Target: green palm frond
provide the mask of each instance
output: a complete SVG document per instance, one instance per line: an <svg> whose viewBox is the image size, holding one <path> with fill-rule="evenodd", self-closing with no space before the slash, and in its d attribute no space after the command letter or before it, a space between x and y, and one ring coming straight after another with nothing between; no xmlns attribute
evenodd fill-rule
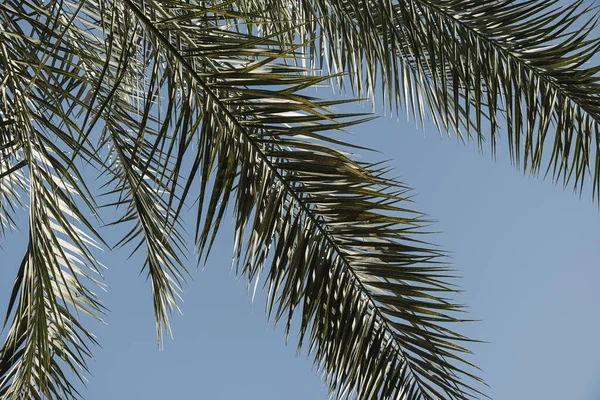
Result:
<svg viewBox="0 0 600 400"><path fill-rule="evenodd" d="M598 14L580 0L562 5L556 0L510 0L490 1L454 0L433 1L427 0L374 1L352 0L298 0L287 2L271 0L242 0L237 3L242 10L270 15L274 22L271 29L283 29L307 23L295 31L302 40L322 38L309 52L314 64L326 62L332 71L351 71L353 85L360 91L375 93L379 73L384 95L391 104L401 105L421 118L429 114L440 129L452 129L464 140L475 136L480 146L487 139L494 154L500 130L505 128L512 161L534 174L542 170L564 184L582 190L587 179L591 181L593 197L598 198L600 191L599 125L600 121L600 79L597 66L588 64L599 48L600 41L594 33Z"/></svg>
<svg viewBox="0 0 600 400"><path fill-rule="evenodd" d="M173 137L172 116L175 111L169 107L164 121L154 115L164 86L173 82L156 82L159 63L163 61L150 47L142 48L134 23L119 7L108 3L104 5L90 1L81 3L73 19L78 29L68 30L65 36L82 62L82 71L88 80L95 83L95 87L78 98L82 123L86 130L80 137L74 159L94 134L94 128L102 131L96 138L94 157L106 179L103 196L109 199L103 206L123 210L123 215L110 225L133 224L117 245L133 244L133 252L144 251L146 260L142 268L150 281L153 294L157 336L160 345L165 328L169 334L169 313L177 308L177 298L187 274L183 261L184 240L178 229L181 225L173 211L177 177L171 161L173 148L163 148L168 143L174 144ZM104 42L102 31L111 33ZM177 96L177 92L170 92L171 100ZM179 129L191 129L187 125ZM160 124L160 131L154 128Z"/></svg>
<svg viewBox="0 0 600 400"><path fill-rule="evenodd" d="M407 185L389 177L386 165L361 162L351 153L359 148L338 137L348 128L371 119L372 115L340 112L346 100L325 101L310 96L304 91L344 75L321 74L313 68L327 59L330 72L350 72L350 81L359 91L374 92L379 72L389 98L420 116L428 106L439 126L495 143L500 118L506 118L513 158L537 173L543 164L544 144L552 125L556 131L548 168L580 188L590 167L598 189L597 128L598 111L596 69L582 67L599 44L588 36L593 23L568 31L584 14L577 4L558 10L553 2L500 0L495 2L410 0L395 2L344 0L263 1L103 0L50 2L6 0L0 6L0 230L17 225L14 217L20 208L29 207L29 243L14 285L7 316L8 336L0 352L0 399L79 397L71 377L84 378L94 337L83 325L83 314L99 319L104 311L91 288L99 286L100 265L91 250L103 242L87 214L97 217L102 207L118 211L108 224L126 228L118 244L145 253L142 268L152 287L158 341L169 331L169 319L188 274L186 266L187 246L183 210L192 203L197 207L194 242L199 259L207 257L228 209L234 216L234 266L255 288L263 282L267 290L267 314L290 332L298 320L300 347L307 347L336 398L466 399L481 396L475 367L467 361L469 340L451 329L463 308L454 303L453 273L444 263L443 253L427 242L423 215L413 210ZM93 165L103 177L102 206L97 205L81 164Z"/></svg>
<svg viewBox="0 0 600 400"><path fill-rule="evenodd" d="M10 79L3 114L15 121L5 136L21 147L4 176L18 179L21 166L26 172L30 212L30 243L15 284L9 313L13 321L1 356L2 393L5 398L70 398L78 395L62 370L66 364L80 378L94 337L81 325L76 309L97 317L103 310L87 286L98 283L84 267L97 271L98 265L88 248L94 244L68 216L94 232L80 210L80 199L93 199L76 167L78 160L94 163L106 177L104 194L110 199L102 206L124 210L115 223L133 224L120 243L146 251L146 270L152 285L159 341L187 271L182 262L184 244L179 216L186 199L194 197L199 206L196 240L200 253L208 253L228 204L234 203L236 224L235 240L238 270L257 284L262 272L269 288L268 311L276 320L285 319L289 332L295 310L301 313L300 331L336 396L436 398L466 398L478 392L462 379L474 377L460 355L468 351L458 344L467 339L447 329L459 307L440 296L455 291L446 281L451 272L436 262L441 253L420 240L421 215L405 208L407 187L386 177L384 168L354 161L345 144L328 134L371 118L329 111L343 101L320 101L300 92L327 79L295 65L300 54L280 40L286 31L259 37L256 32L264 22L256 16L243 20L231 3L205 5L174 1L132 2L86 2L31 6L13 2L2 5L3 26L13 42L2 61ZM192 189L199 180L200 192L192 196ZM97 205L88 200L87 206L96 214ZM28 24L33 32L26 34L21 27Z"/></svg>
<svg viewBox="0 0 600 400"><path fill-rule="evenodd" d="M0 238L5 236L7 229L11 230L17 227L14 215L23 204L20 193L22 193L26 186L26 178L20 170L19 164L14 164L11 159L11 155L7 152L3 157L3 164L0 168L0 176L3 176L0 180Z"/></svg>
<svg viewBox="0 0 600 400"><path fill-rule="evenodd" d="M300 68L275 61L283 56L271 50L273 38L256 37L242 27L226 30L228 4L206 8L176 1L146 2L143 8L135 2L126 0L122 4L136 16L141 48L158 48L153 58L162 59L173 71L179 71L181 101L201 107L202 119L199 136L188 130L179 131L179 143L196 143L196 147L182 146L175 165L182 165L190 152L194 157L190 175L179 178L184 189L180 197L189 198L193 180L200 179L197 243L201 252L208 252L228 205L233 202L237 270L256 282L265 274L269 291L268 312L277 320L284 319L289 332L295 311L301 313L301 343L307 334L313 355L330 384L331 391L341 398L356 395L360 398L395 398L402 395L422 399L446 398L465 399L478 392L462 379L476 377L467 371L460 354L468 351L458 343L467 339L441 325L458 320L451 314L461 308L439 296L454 291L445 281L451 272L434 261L441 254L419 239L420 215L408 210L405 186L384 176L379 167L354 161L327 131L343 129L370 117L335 114L328 110L338 102L322 102L300 94L301 90L319 83L323 78L297 74ZM255 61L249 60L247 54L254 54ZM190 116L188 126L196 121ZM348 117L350 122L337 122Z"/></svg>
<svg viewBox="0 0 600 400"><path fill-rule="evenodd" d="M184 240L178 230L173 225L180 225L162 192L168 190L157 177L157 168L164 167L156 164L152 170L147 165L162 160L152 160L152 156L144 157L145 150L152 145L145 141L137 154L135 144L139 139L137 130L132 133L113 123L107 123L105 140L110 148L110 156L115 158L110 170L111 178L109 182L115 186L107 194L115 194L119 199L105 206L125 207L124 215L112 224L120 224L133 221L133 226L121 240L119 245L124 245L137 240L134 250L145 249L146 260L142 270L147 270L147 275L150 279L154 296L154 305L156 320L157 337L160 345L165 328L170 334L169 315L174 309L178 310L177 299L182 289L181 285L185 280L187 271L182 261Z"/></svg>
<svg viewBox="0 0 600 400"><path fill-rule="evenodd" d="M21 194L29 208L28 245L16 277L5 322L9 329L4 345L0 350L0 399L62 398L77 398L78 394L67 371L79 376L87 369L86 359L90 354L89 345L95 343L94 335L80 323L82 314L98 319L104 310L90 287L99 286L100 266L91 250L98 246L97 235L81 208L95 209L93 199L76 167L68 168L70 160L68 152L73 150L81 133L68 94L77 94L85 85L74 62L75 56L60 46L62 29L68 29L68 24L50 22L50 14L41 16L51 27L31 23L32 33L24 33L25 20L30 17L12 4L4 3L0 9L0 64L2 68L2 115L7 122L2 130L2 176L3 202L11 208L21 206ZM93 160L87 148L81 152Z"/></svg>

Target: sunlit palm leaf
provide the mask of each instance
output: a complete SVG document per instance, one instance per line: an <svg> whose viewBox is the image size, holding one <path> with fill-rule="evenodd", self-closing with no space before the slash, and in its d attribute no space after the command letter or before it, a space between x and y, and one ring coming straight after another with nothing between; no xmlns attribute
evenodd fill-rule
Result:
<svg viewBox="0 0 600 400"><path fill-rule="evenodd" d="M311 53L313 63L327 63L333 71L350 71L354 76L354 87L375 94L378 73L380 74L384 97L420 117L430 115L441 129L453 129L465 140L475 135L478 142L488 139L494 153L500 130L505 128L512 160L534 174L542 169L553 174L555 180L582 190L589 177L596 199L600 193L599 123L600 119L600 76L596 65L587 65L600 46L600 40L594 33L598 15L580 1L560 5L557 0L507 0L493 1L453 0L434 1L424 0L368 1L294 0L287 2L272 0L239 0L238 7L248 12L267 13L272 19L276 30L307 23L296 30L303 40L322 37Z"/></svg>
<svg viewBox="0 0 600 400"><path fill-rule="evenodd" d="M75 166L68 170L69 159L68 152L73 149L81 132L73 112L73 104L66 94L77 94L85 85L74 62L74 55L60 47L61 35L68 26L57 22L50 28L39 23L45 21L51 26L52 11L33 19L15 4L3 3L0 12L1 31L0 58L3 75L1 113L8 122L3 127L2 187L11 187L3 192L3 201L11 207L21 206L20 196L26 197L29 210L28 247L21 263L10 299L5 325L10 326L4 346L0 350L0 399L74 398L78 395L67 371L72 371L77 376L87 370L86 359L90 355L89 344L95 342L93 335L80 324L81 316L85 314L97 319L104 310L89 287L99 285L99 264L91 252L97 241L84 231L97 235L79 207L94 208L93 201ZM86 148L82 152L91 161L93 157ZM33 30L29 34L22 31L28 26Z"/></svg>
<svg viewBox="0 0 600 400"><path fill-rule="evenodd" d="M11 230L17 227L14 219L14 215L23 204L20 193L22 193L26 185L26 180L24 174L17 168L21 168L18 163L15 165L13 157L6 152L3 158L3 164L0 168L0 176L3 176L0 180L0 238L4 236L7 229Z"/></svg>
<svg viewBox="0 0 600 400"><path fill-rule="evenodd" d="M285 319L289 331L295 311L301 311L301 339L309 333L310 347L337 397L357 396L361 398L467 398L476 393L461 377L475 377L462 370L459 353L468 351L456 343L466 339L440 325L457 320L450 313L460 308L438 296L453 291L444 281L450 272L444 267L431 262L440 254L417 239L421 218L405 208L405 186L381 176L378 167L355 162L342 151L327 131L340 129L360 121L336 122L347 116L330 113L329 105L301 95L298 91L318 83L322 78L298 75L297 68L269 60L278 57L268 49L269 42L246 33L228 32L221 23L228 18L226 4L219 19L220 7L213 7L209 17L205 8L175 1L146 3L144 9L131 0L122 2L138 18L142 40L161 50L157 55L182 75L179 93L188 97L187 103L201 105L203 118L191 175L182 179L185 198L197 174L201 177L200 206L207 201L206 215L197 232L199 250L209 249L228 203L233 203L236 226L235 242L238 270L256 282L265 267L269 289L269 314ZM193 132L181 131L180 143L194 141ZM192 151L189 146L177 154L180 161ZM242 57L248 53L260 56L253 63Z"/></svg>
<svg viewBox="0 0 600 400"><path fill-rule="evenodd" d="M263 281L268 289L267 313L291 330L297 314L300 334L337 398L465 399L480 394L471 384L476 378L460 344L468 339L448 329L461 309L450 300L454 290L440 252L423 240L423 218L411 208L406 186L388 176L386 167L356 161L352 147L335 134L371 116L333 111L345 101L321 101L302 92L328 79L301 65L323 61L326 53L331 71L351 71L354 86L373 92L379 66L387 93L420 115L427 104L440 126L472 129L482 141L489 126L493 140L502 111L507 119L514 157L537 171L542 166L543 140L552 122L558 128L550 166L579 187L592 162L597 130L596 71L572 68L590 58L597 41L587 41L586 29L563 37L562 47L538 48L562 38L555 33L582 15L575 6L558 12L539 2L380 1L214 2L180 0L24 2L10 0L0 4L2 95L0 102L0 222L10 227L21 200L29 206L30 243L15 282L9 310L10 331L0 354L0 394L6 398L70 398L78 395L63 370L65 366L81 378L93 336L82 326L77 310L97 317L103 310L88 287L99 284L93 274L100 266L90 251L96 234L80 208L99 212L77 167L82 161L93 164L105 176L105 206L122 211L113 224L129 224L120 244L145 252L144 269L152 285L158 340L169 327L169 317L186 276L182 212L186 204L197 202L196 244L201 257L207 256L229 205L233 205L236 270L256 285Z"/></svg>

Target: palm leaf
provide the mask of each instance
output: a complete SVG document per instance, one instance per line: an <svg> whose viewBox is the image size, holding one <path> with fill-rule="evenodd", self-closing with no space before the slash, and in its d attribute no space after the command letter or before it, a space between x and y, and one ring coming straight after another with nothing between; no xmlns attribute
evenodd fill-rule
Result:
<svg viewBox="0 0 600 400"><path fill-rule="evenodd" d="M269 288L267 310L277 320L284 319L289 331L294 312L301 309L300 343L306 335L316 360L336 396L436 398L465 398L477 393L461 377L474 377L461 359L463 337L442 325L459 320L451 314L460 308L439 296L455 290L445 282L451 272L435 261L441 253L420 240L421 215L406 208L406 186L386 177L383 167L354 161L347 145L329 134L371 117L333 113L330 108L341 102L326 102L303 95L301 90L318 84L328 77L311 76L307 70L284 62L301 56L280 40L287 32L258 37L254 31L264 23L255 15L245 24L230 3L206 5L175 1L140 3L128 1L71 3L37 10L41 17L22 8L17 14L36 26L45 26L38 21L51 15L57 37L19 80L24 89L10 93L28 93L52 117L20 116L20 136L53 143L37 131L57 135L61 141L40 162L68 182L73 191L92 198L71 174L78 158L97 164L108 178L106 194L111 198L105 206L126 210L116 223L134 223L120 244L134 242L134 250L146 248L148 273L152 283L159 341L185 273L180 256L183 244L177 219L196 179L200 179L197 243L199 250L207 254L230 201L235 205L236 233L235 237L238 271L257 283L262 271ZM66 298L42 280L48 264L61 276L77 270L61 246L60 236L66 232L86 265L96 265L82 238L71 225L39 239L36 235L48 230L41 210L52 209L59 221L63 214L74 214L87 226L75 201L58 200L48 194L48 182L55 181L50 172L41 173L25 147L23 158L35 178L30 185L32 240L15 286L13 299L22 298L14 309L13 325L2 354L3 394L12 397L75 397L75 389L60 370L60 359L79 375L89 353L79 338L92 339L70 311L92 303L91 315L102 311L84 285L70 278ZM24 315L41 301L60 311L36 324ZM15 25L12 30L36 45L47 29L27 36ZM49 351L57 332L61 346L71 352ZM38 121L43 129L27 128L26 121ZM97 145L90 144L96 128L101 128ZM55 94L49 89L58 81L62 89ZM61 73L71 79L65 82L53 78ZM50 61L58 48L58 66ZM27 333L23 332L45 331L46 337ZM26 303L31 292L38 303ZM43 329L55 323L62 329ZM37 52L23 49L15 55ZM67 299L86 299L82 304ZM35 315L47 315L44 308Z"/></svg>
<svg viewBox="0 0 600 400"><path fill-rule="evenodd" d="M379 167L357 162L336 146L326 131L339 130L363 120L358 114L349 122L337 122L344 117L328 110L336 103L323 104L298 92L324 79L295 73L300 68L275 62L282 56L269 49L278 34L264 40L239 27L232 31L226 29L228 5L208 9L178 1L144 3L144 8L129 0L122 4L136 16L143 48L156 48L154 58L160 58L181 76L179 94L188 96L186 103L202 106L202 122L198 139L191 131L180 131L179 143L197 142L191 175L181 178L184 199L190 195L191 182L199 175L201 190L196 202L207 205L205 214L200 207L197 239L199 250L208 252L229 202L234 206L237 270L256 282L264 273L269 290L268 312L277 320L284 319L289 331L295 311L301 311L300 342L308 334L312 353L337 396L394 398L403 395L413 398L467 398L477 392L459 377L476 377L454 362L465 349L457 343L467 339L441 326L457 319L450 314L460 308L438 296L454 290L444 280L450 271L433 261L441 254L418 239L421 216L406 209L406 186L383 176ZM191 148L183 146L176 158L183 161ZM247 53L259 56L255 61L248 60Z"/></svg>
<svg viewBox="0 0 600 400"><path fill-rule="evenodd" d="M322 101L304 92L333 78L310 69L327 60L330 72L350 71L350 81L359 91L374 92L379 69L387 96L421 116L428 106L439 126L495 143L500 118L506 118L513 158L536 173L544 164L544 144L552 125L556 131L547 168L579 189L596 160L591 154L597 143L596 69L581 69L599 43L588 36L593 23L571 30L585 13L578 4L562 9L535 0L490 2L413 0L404 2L325 1L269 2L253 0L218 2L165 0L22 2L9 0L0 4L2 95L0 99L0 222L10 227L22 197L29 208L29 245L17 276L9 308L10 331L0 354L0 394L5 398L73 398L77 391L63 371L65 366L82 379L93 336L82 326L77 310L98 317L103 311L89 287L99 284L93 274L100 268L90 249L100 240L82 209L99 212L77 164L91 163L105 176L105 206L122 212L111 224L129 227L119 243L146 253L143 269L152 285L158 340L169 327L169 317L186 276L183 208L192 201L198 205L195 242L199 258L208 256L227 210L232 208L235 224L234 266L255 287L263 282L267 289L267 313L290 333L298 316L299 346L307 346L336 398L464 399L479 396L473 368L466 360L466 338L450 329L462 308L449 298L456 292L442 253L426 241L423 215L413 210L408 186L390 177L384 165L361 162L352 154L357 148L338 137L345 129L372 117L339 111L345 101ZM598 166L592 176L597 191Z"/></svg>
<svg viewBox="0 0 600 400"><path fill-rule="evenodd" d="M361 1L299 0L284 3L272 0L242 0L236 3L242 11L268 14L273 21L270 29L279 30L302 24L295 32L303 40L322 38L308 53L314 65L327 63L330 70L351 72L353 85L358 91L375 94L379 72L383 95L391 105L403 106L417 118L424 119L426 108L440 130L454 130L464 141L475 137L480 146L487 139L494 154L501 129L505 129L512 161L533 174L550 173L556 181L583 191L586 180L590 180L593 198L598 198L600 191L600 165L598 136L600 83L597 66L588 64L600 46L600 39L593 36L598 14L580 0L561 5L555 0L503 0L499 1L443 0Z"/></svg>
<svg viewBox="0 0 600 400"><path fill-rule="evenodd" d="M3 76L1 112L9 122L2 127L2 190L4 209L22 206L20 199L26 197L29 210L28 245L16 277L5 322L9 327L6 340L0 351L0 399L45 398L76 398L78 394L66 371L71 370L77 377L87 370L86 361L95 338L79 321L84 314L99 319L103 309L90 287L99 285L100 266L90 250L98 245L96 232L79 208L95 209L92 198L76 167L69 168L68 151L73 149L81 132L74 115L67 93L77 94L85 85L75 66L73 53L57 49L67 24L56 23L51 29L43 25L44 20L51 26L51 13L33 17L18 4L3 3L0 10L2 40L0 54ZM27 35L23 30L26 21L31 22L32 32ZM82 153L93 158L85 148ZM47 42L38 41L43 36Z"/></svg>

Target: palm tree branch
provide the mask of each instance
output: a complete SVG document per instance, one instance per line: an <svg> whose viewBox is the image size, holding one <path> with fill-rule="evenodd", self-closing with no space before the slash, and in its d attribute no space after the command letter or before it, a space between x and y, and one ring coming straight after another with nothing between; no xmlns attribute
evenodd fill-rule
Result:
<svg viewBox="0 0 600 400"><path fill-rule="evenodd" d="M465 129L469 140L475 132L480 149L485 138L490 139L492 154L495 154L501 116L505 118L511 160L536 175L546 164L546 176L552 171L554 179L581 191L590 176L593 198L598 197L600 189L600 150L598 124L600 118L598 68L585 66L600 45L600 39L590 37L597 19L591 8L584 8L580 0L560 8L556 1L528 0L507 0L479 3L468 0L450 0L434 2L428 0L362 1L301 0L292 2L291 9L269 0L242 0L238 3L241 10L267 13L272 19L271 30L305 21L305 27L294 30L302 38L322 36L320 53L312 46L306 51L313 64L327 63L330 70L351 72L353 86L360 92L376 93L377 71L381 72L383 96L397 106L402 103L422 120L426 104L438 129L453 129L461 139ZM543 145L552 140L550 147Z"/></svg>
<svg viewBox="0 0 600 400"><path fill-rule="evenodd" d="M475 38L472 53L501 54L506 61L494 58L496 68L479 67L484 87L479 96L502 95L494 85L495 78L502 87L506 104L505 115L507 119L511 157L518 165L521 160L520 152L524 149L523 163L526 171L529 165L533 173L541 167L545 137L551 121L558 125L554 146L546 174L553 167L557 180L561 173L565 186L576 171L575 186L582 189L584 177L582 173L593 165L586 145L577 146L572 156L567 145L572 135L584 143L595 142L598 148L598 140L592 138L600 118L600 110L592 99L598 94L597 67L578 69L590 59L600 46L600 41L589 37L597 22L596 15L593 19L583 20L589 9L579 9L583 1L577 1L563 8L555 8L555 2L522 2L506 1L470 8L460 2L441 6L426 0L415 0L424 10L428 10L432 16L412 10L397 8L399 14L425 20L433 35L443 34L444 27L434 23L434 15L444 21L448 29L454 25L459 29L458 38L464 38L465 34ZM572 110L570 105L581 111L582 118L589 118L594 121L591 126L579 125L576 131L568 131L567 126L559 126L565 117L565 110ZM495 114L499 108L498 99L488 98L492 146L495 146L497 124ZM525 126L520 129L509 110L527 115ZM518 108L511 97L511 92L516 96L523 96L527 108L524 112ZM530 82L511 76L511 65L522 69L522 76L533 78ZM472 41L458 41L459 51L473 45ZM542 82L555 93L550 97L537 81ZM583 21L582 26L573 31L567 31L576 21ZM596 170L593 176L593 186L597 189L599 176ZM537 139L534 135L536 117L540 119ZM480 22L474 15L485 15L487 21ZM524 146L518 138L523 132L526 136ZM462 78L462 86L467 87L470 83ZM481 59L469 58L475 63L479 63ZM478 134L483 136L483 128L478 128ZM541 100L549 100L546 104L537 98L541 95ZM452 69L460 65L450 65Z"/></svg>
<svg viewBox="0 0 600 400"><path fill-rule="evenodd" d="M174 178L169 162L161 158L164 154L156 149L164 139L152 142L152 137L157 137L157 132L145 126L149 123L157 123L156 117L151 117L146 99L150 99L156 94L151 87L143 100L137 82L146 79L144 73L149 59L141 60L136 52L140 51L136 36L128 36L131 20L123 20L117 7L102 7L94 1L74 3L75 17L67 15L62 18L76 27L65 34L73 52L79 56L82 72L89 82L95 82L94 87L80 95L78 101L82 108L78 115L83 115L82 133L69 162L67 168L71 168L77 158L85 157L96 162L107 181L104 185L104 197L117 197L102 207L125 207L125 213L107 225L118 225L131 222L134 227L119 240L118 246L134 243L134 253L141 249L147 254L141 271L147 271L152 286L158 343L162 346L162 336L165 329L170 333L169 314L174 309L178 309L176 301L187 273L181 257L183 240L180 234L172 229L180 225L159 193L168 189L169 181ZM101 120L104 124L93 152L86 151L87 145L94 136L98 136L98 124ZM101 149L109 149L106 156L101 155ZM154 80L155 74L148 79ZM165 122L164 130L169 125Z"/></svg>
<svg viewBox="0 0 600 400"><path fill-rule="evenodd" d="M157 26L159 23L151 20L147 13L159 7L156 1L146 7L144 12L132 1L124 0L123 2L141 23L148 35L156 39L161 45L166 53L180 65L194 81L204 95L209 105L205 110L217 109L211 117L221 128L222 132L227 132L222 128L232 129L238 135L236 140L240 142L220 136L219 143L230 148L226 153L235 154L237 158L243 158L239 161L252 171L256 169L266 171L258 177L254 176L252 172L245 172L243 167L238 178L237 197L237 208L244 211L239 211L236 232L236 243L242 241L243 234L249 214L243 196L249 194L243 190L252 190L241 179L255 180L259 178L263 181L272 182L284 192L288 194L285 196L288 210L292 204L297 204L299 215L305 215L304 223L308 226L314 226L314 230L310 230L323 239L322 245L326 248L330 248L335 253L334 260L339 258L339 266L343 270L342 274L349 274L350 285L356 293L357 304L366 301L367 307L373 314L374 327L375 331L371 330L371 335L367 342L374 347L378 341L373 335L378 329L382 335L381 350L385 354L387 346L392 350L397 351L402 348L391 343L393 338L398 339L402 337L397 331L391 330L391 326L388 322L390 317L384 318L382 313L379 309L381 302L389 302L395 300L405 305L412 302L396 296L380 296L376 302L375 297L364 294L369 292L366 286L362 284L356 273L352 272L352 266L343 255L351 249L341 250L336 242L336 237L331 235L328 229L328 223L324 214L319 215L314 213L314 209L306 205L307 198L300 196L286 178L287 175L294 176L293 171L281 165L275 166L272 161L281 157L266 154L264 145L259 145L254 134L250 133L245 125L245 119L240 119L213 88L200 74L194 65L190 63ZM462 373L462 371L451 364L444 361L442 357L448 356L435 342L428 334L428 329L420 329L419 332L428 338L414 342L415 338L410 339L410 335L404 334L403 341L404 348L410 349L416 355L411 355L401 352L399 356L402 360L402 368L408 368L407 378L398 383L385 382L389 385L399 385L393 389L399 391L407 391L407 387L413 387L416 394L414 398L433 398L440 395L440 390L453 398L467 398L466 391L472 388L463 384L455 377L454 372ZM381 180L374 178L367 167L356 168L357 164L353 163L346 166L344 171L349 173L348 177L360 181L365 185L375 185L382 184ZM226 163L229 172L223 170L217 174L216 180L221 182L214 190L210 203L209 210L213 210L217 205L218 200L223 194L224 188L232 186L225 182L231 182L233 171ZM248 101L259 93L268 100L265 95L266 91L261 89L256 91L239 87L233 90L241 100L245 98L245 106L250 110L243 112L252 115L252 104ZM315 105L307 106L311 102L305 98L301 105L296 108L302 110L312 110L313 116L322 115L321 119L327 121L331 120L324 111L319 111ZM414 310L419 310L419 307L433 307L442 310L454 309L456 307L442 301L437 305L415 300L412 304L415 306ZM204 230L201 236L201 249L205 246L208 229L211 224L212 217L208 217ZM419 366L419 357L423 357L433 364L429 373L425 373L422 366ZM384 390L383 384L379 382L381 386L377 386L375 377L371 377L369 389L379 392ZM211 79L221 76L225 80L224 71L216 69L211 75ZM261 162L256 166L250 166L249 161L256 156ZM247 86L251 79L253 71L248 71L247 79L243 80ZM210 62L201 65L205 68L212 68L218 63ZM418 257L415 259L425 262L429 258L438 254L434 252L429 257ZM266 132L273 131L267 123L261 126ZM221 96L231 101L231 95L222 94L224 90L220 89ZM425 251L425 249L405 247L409 251ZM282 96L283 91L272 92L271 96ZM251 249L245 258L254 258L254 254ZM397 306L391 303L387 305L391 310L396 310ZM269 196L265 192L261 192L259 197L264 199ZM330 379L333 387L338 387L342 385ZM277 150L277 155L281 152L280 146L274 140ZM298 250L293 252L296 259L302 252ZM426 380L421 379L415 372L415 370L420 372ZM263 190L273 184L262 183ZM176 30L172 28L168 33L176 35ZM292 157L295 153L288 151L287 157ZM430 300L441 301L435 297L429 296ZM358 384L356 380L348 379L354 385ZM425 346L426 351L419 350L419 346ZM311 128L306 128L305 133L310 134ZM331 368L331 360L327 360L328 368ZM371 195L378 194L378 191L372 190ZM206 125L208 116L205 115L204 127ZM399 250L400 246L388 245ZM167 13L156 12L156 15L162 15ZM256 119L252 119L252 124L257 124ZM418 291L413 291L412 296L417 295ZM389 217L393 221L397 222L400 220ZM330 124L335 130L337 124ZM284 81L276 82L272 85L280 84ZM285 239L281 235L280 244ZM418 343L416 347L408 343ZM261 239L255 237L251 242ZM321 127L313 128L317 132ZM267 84L261 80L260 85ZM419 224L413 220L412 225ZM383 354L376 354L375 357L379 357ZM242 147L248 149L241 152ZM453 321L448 316L447 321ZM447 334L446 339L452 339ZM339 153L333 157L340 157ZM402 200L398 196L395 200ZM373 208L378 207L370 203ZM371 246L378 246L371 242ZM294 305L290 309L291 315ZM417 314L412 317L418 319ZM217 148L213 154L218 153ZM280 301L280 306L285 303ZM300 98L297 94L294 98ZM285 144L291 144L290 140ZM368 190L364 186L362 190ZM265 258L259 255L259 259ZM251 271L249 275L255 275ZM427 281L426 276L422 280ZM394 286L390 280L390 286ZM369 359L367 363L374 361ZM348 380L344 384L348 386ZM391 182L386 180L385 184ZM290 218L292 213L288 212ZM208 165L213 165L210 161ZM219 174L223 174L219 179ZM221 205L221 210L225 206ZM341 239L337 238L337 243ZM377 310L373 313L372 309ZM278 291L274 289L273 293ZM382 205L380 208L385 209ZM276 284L276 280L272 282Z"/></svg>
<svg viewBox="0 0 600 400"><path fill-rule="evenodd" d="M5 72L3 83L3 112L12 118L8 140L14 143L13 149L5 148L3 154L3 165L13 158L15 166L4 171L3 182L8 178L21 181L13 187L29 196L29 243L13 288L5 323L12 319L7 337L0 351L0 399L32 398L75 398L78 393L63 371L67 366L80 380L87 369L85 358L91 355L88 343L95 343L94 336L78 322L81 312L97 319L104 310L94 295L85 284L102 285L94 275L100 273L99 266L89 248L98 246L93 236L101 240L94 229L81 212L75 197L89 194L87 187L78 181L80 175L76 168L66 174L64 149L72 149L75 142L72 135L78 135L77 125L72 119L69 103L62 100L52 80L65 78L75 85L67 85L72 91L84 83L70 67L69 54L57 54L55 60L42 69L35 84L25 90L31 79L32 65L39 65L38 54L43 53L34 39L23 33L18 17L28 14L16 7L0 10L2 33L11 32L12 36L4 36L0 56L1 66ZM86 206L93 207L93 201L83 199ZM16 166L26 167L27 176ZM59 140L48 140L53 133ZM80 229L77 225L87 229L91 235Z"/></svg>

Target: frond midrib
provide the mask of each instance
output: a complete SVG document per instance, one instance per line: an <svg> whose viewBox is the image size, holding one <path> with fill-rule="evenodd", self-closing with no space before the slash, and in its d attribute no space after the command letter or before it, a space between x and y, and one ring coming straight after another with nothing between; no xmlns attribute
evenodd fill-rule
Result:
<svg viewBox="0 0 600 400"><path fill-rule="evenodd" d="M309 218L332 248L343 261L353 281L359 288L360 293L370 304L375 315L379 322L385 326L385 335L400 354L411 375L417 383L420 391L427 396L428 391L423 388L420 376L412 370L412 364L394 334L394 330L389 324L389 319L383 314L378 305L352 267L351 263L344 255L339 246L323 224L322 220L306 205L280 173L272 164L268 158L248 133L231 113L227 107L221 103L220 99L202 79L196 71L168 40L161 33L141 10L130 0L122 0L143 23L159 40L166 49L181 63L203 90L219 107L222 113L244 138L244 139L256 152L289 194L300 206L304 214Z"/></svg>

